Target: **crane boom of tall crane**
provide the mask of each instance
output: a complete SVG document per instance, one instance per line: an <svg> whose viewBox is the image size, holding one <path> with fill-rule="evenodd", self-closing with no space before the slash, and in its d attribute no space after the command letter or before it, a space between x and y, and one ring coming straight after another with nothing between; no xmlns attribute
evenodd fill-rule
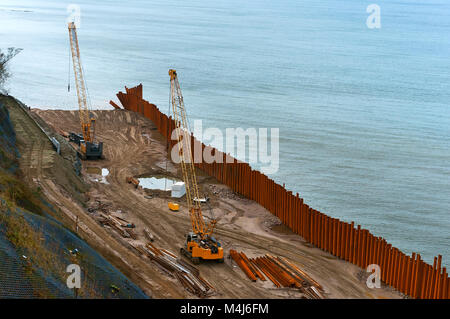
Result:
<svg viewBox="0 0 450 319"><path fill-rule="evenodd" d="M75 78L75 82L77 91L78 101L80 113L80 120L82 129L82 133L85 141L93 142L93 125L95 120L90 118L89 109L88 110L86 89L81 62L79 46L77 34L76 27L74 22L69 22L69 33L71 49L72 57L73 69Z"/></svg>
<svg viewBox="0 0 450 319"><path fill-rule="evenodd" d="M208 226L205 226L201 210L201 207L199 199L199 192L193 159L192 158L192 151L190 143L190 132L182 94L177 75L175 70L170 70L169 72L171 80L171 100L173 113L176 129L178 144L181 148L179 153L186 190L186 197L189 211L191 212L191 220L194 232L204 235L211 235L213 231L216 221L212 220Z"/></svg>
<svg viewBox="0 0 450 319"><path fill-rule="evenodd" d="M94 144L95 130L95 120L91 114L88 107L87 99L86 86L81 62L80 53L76 27L74 22L70 22L68 25L72 61L79 107L79 114L82 133L82 137L78 134L74 133L70 133L70 140L80 145L80 152L83 158L102 158L102 149L103 143Z"/></svg>
<svg viewBox="0 0 450 319"><path fill-rule="evenodd" d="M182 94L176 71L172 69L168 71L170 76L171 101L173 114L176 128L176 132L179 157L186 189L186 198L192 225L192 231L187 237L186 250L182 249L181 251L196 262L200 259L208 259L217 260L223 263L223 250L220 244L211 236L217 221L213 218L207 226L205 224L202 213L198 187L190 140L190 131Z"/></svg>

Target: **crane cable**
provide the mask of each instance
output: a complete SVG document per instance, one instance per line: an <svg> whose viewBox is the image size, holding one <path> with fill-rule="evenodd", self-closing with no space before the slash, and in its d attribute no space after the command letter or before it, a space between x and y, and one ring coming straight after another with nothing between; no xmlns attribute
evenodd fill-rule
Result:
<svg viewBox="0 0 450 319"><path fill-rule="evenodd" d="M83 75L83 80L87 95L87 103L89 118L94 117L92 111L92 106L91 99L88 86L87 87L86 77L86 73L83 65L81 61L81 56L80 58L80 62ZM94 141L95 137L95 123L94 121L94 126L92 129L92 141Z"/></svg>
<svg viewBox="0 0 450 319"><path fill-rule="evenodd" d="M71 73L70 69L71 65L71 48L69 43L69 52L68 59L69 57L68 61L69 59L68 68L68 92L70 92L70 77Z"/></svg>
<svg viewBox="0 0 450 319"><path fill-rule="evenodd" d="M92 105L90 96L89 89L87 85L86 78L86 73L83 65L81 61L81 56L80 58L80 62L83 75L83 79L85 88L86 89L87 97L87 103L88 109L91 114L92 111Z"/></svg>

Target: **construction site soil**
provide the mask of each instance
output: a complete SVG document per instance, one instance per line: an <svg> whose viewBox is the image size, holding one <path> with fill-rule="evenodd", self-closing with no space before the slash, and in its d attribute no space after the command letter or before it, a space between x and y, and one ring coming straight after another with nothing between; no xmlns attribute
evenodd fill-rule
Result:
<svg viewBox="0 0 450 319"><path fill-rule="evenodd" d="M191 223L184 198L172 200L167 192L137 188L126 182L127 177L156 176L163 175L182 180L181 168L168 160L165 141L151 121L136 113L124 110L106 111L93 111L96 121L96 138L104 143L104 160L83 161L82 181L77 181L69 166L58 168L51 164L59 160L50 143L34 139L27 149L28 154L23 154L20 164L27 173L29 181L38 183L44 194L65 214L64 221L71 228L78 231L79 235L152 298L197 298L148 259L132 248L147 243L144 228L154 236L154 245L179 255L179 249L184 245L186 233L191 230ZM255 202L242 197L198 170L200 192L210 198L208 205L202 206L206 220L213 213L218 222L214 234L221 241L225 254L225 263L207 262L197 265L202 275L215 289L209 298L300 298L305 297L300 290L292 288L277 288L269 281L251 282L229 256L229 249L244 251L249 258L268 254L287 258L313 278L323 287L326 298L403 298L401 294L384 284L378 289L369 289L365 283L369 273L348 262L339 259L307 243L299 236L293 233L268 211ZM79 131L78 111L68 111L32 109L31 114L37 119L41 118L54 133ZM113 216L129 221L137 227L133 230L136 238L125 238L113 229L100 223L103 214ZM168 200L181 204L178 212L168 210ZM101 169L108 169L107 174L100 175Z"/></svg>

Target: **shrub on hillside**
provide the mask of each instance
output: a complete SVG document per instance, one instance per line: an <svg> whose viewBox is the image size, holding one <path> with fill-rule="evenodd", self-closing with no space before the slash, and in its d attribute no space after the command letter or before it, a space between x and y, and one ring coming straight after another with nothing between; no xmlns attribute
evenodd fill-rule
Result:
<svg viewBox="0 0 450 319"><path fill-rule="evenodd" d="M6 90L4 86L7 80L11 75L11 74L8 69L8 62L22 50L23 49L17 48L8 48L6 52L3 52L0 48L0 92L6 93Z"/></svg>

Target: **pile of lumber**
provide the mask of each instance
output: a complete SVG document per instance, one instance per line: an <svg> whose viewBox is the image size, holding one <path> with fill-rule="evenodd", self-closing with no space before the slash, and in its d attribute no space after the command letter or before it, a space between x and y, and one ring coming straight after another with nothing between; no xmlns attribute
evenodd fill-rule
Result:
<svg viewBox="0 0 450 319"><path fill-rule="evenodd" d="M276 257L266 254L265 256L253 258L249 258L242 252L239 253L234 250L230 250L230 256L247 276L250 280L255 281L259 278L259 279L266 282L266 276L277 288L284 287L295 288L300 290L307 298L314 299L324 299L323 291L323 287L298 267L283 257Z"/></svg>
<svg viewBox="0 0 450 319"><path fill-rule="evenodd" d="M202 278L198 269L186 262L180 259L175 255L169 251L164 249L160 249L151 243L146 244L148 245L136 247L140 252L146 255L165 272L171 276L176 278L186 290L195 295L202 298L207 297L214 289L212 285Z"/></svg>
<svg viewBox="0 0 450 319"><path fill-rule="evenodd" d="M131 238L135 240L137 239L137 236L134 231L135 225L122 218L118 217L115 217L111 215L101 214L102 218L104 219L100 221L102 225L107 225L116 230L122 237L127 238Z"/></svg>
<svg viewBox="0 0 450 319"><path fill-rule="evenodd" d="M97 206L93 206L88 208L88 212L93 213L100 211L106 214L110 213L109 212L109 208L111 205L111 203L102 203L101 201L97 200L96 201Z"/></svg>

